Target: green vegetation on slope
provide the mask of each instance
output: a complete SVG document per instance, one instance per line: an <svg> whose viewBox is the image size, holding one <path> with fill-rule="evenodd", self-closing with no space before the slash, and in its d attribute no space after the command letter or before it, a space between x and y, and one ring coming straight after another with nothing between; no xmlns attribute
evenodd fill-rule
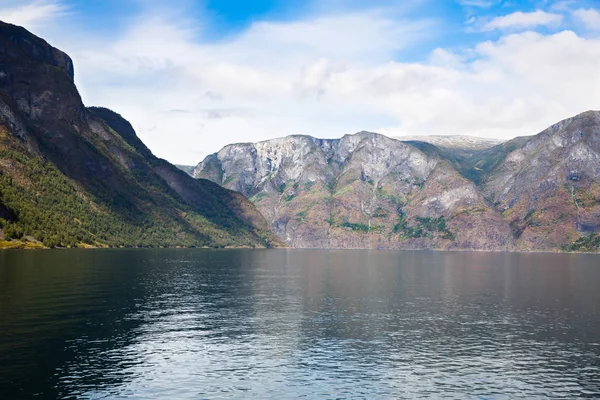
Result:
<svg viewBox="0 0 600 400"><path fill-rule="evenodd" d="M280 243L270 232L262 215L242 196L205 180L196 180L165 161L155 157L137 136L131 124L114 111L99 107L85 108L73 80L73 67L71 58L23 28L0 22L0 64L5 79L0 79L0 247L27 247L44 245L48 247L127 246L135 247L174 246L253 246L264 247Z"/></svg>
<svg viewBox="0 0 600 400"><path fill-rule="evenodd" d="M588 236L583 236L576 240L575 242L562 246L562 250L566 252L596 252L600 251L600 234L592 234Z"/></svg>
<svg viewBox="0 0 600 400"><path fill-rule="evenodd" d="M47 247L104 246L146 247L203 246L215 247L269 245L269 241L257 239L249 226L245 226L226 212L219 213L223 205L213 204L210 220L182 202L175 193L170 196L156 176L139 176L147 181L149 191L135 182L136 172L130 174L131 191L128 195L97 197L67 177L52 163L34 154L29 154L4 126L0 125L0 226L5 240L0 243L0 247L38 247L33 245L19 245L19 240L28 237L41 242ZM200 183L189 179L195 186ZM31 243L26 239L21 243Z"/></svg>
<svg viewBox="0 0 600 400"><path fill-rule="evenodd" d="M402 237L407 239L425 237L431 237L435 233L439 233L443 239L454 240L456 236L446 228L447 220L443 217L436 218L424 217L416 217L417 224L410 226L404 214L401 214L399 222L393 226L393 233L400 233Z"/></svg>

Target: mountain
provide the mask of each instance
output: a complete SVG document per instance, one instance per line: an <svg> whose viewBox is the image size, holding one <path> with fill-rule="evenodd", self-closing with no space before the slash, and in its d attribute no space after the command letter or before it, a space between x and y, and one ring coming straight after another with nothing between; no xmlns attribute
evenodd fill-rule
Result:
<svg viewBox="0 0 600 400"><path fill-rule="evenodd" d="M196 167L193 176L212 180L249 197L271 224L274 231L288 244L295 247L370 248L514 249L514 241L510 226L488 203L473 183L462 176L444 159L427 155L417 148L379 134L361 132L334 140L317 139L307 136L294 136L262 142L229 145L217 153L209 156Z"/></svg>
<svg viewBox="0 0 600 400"><path fill-rule="evenodd" d="M555 249L561 247L567 250L588 249L599 238L586 236L600 231L600 111L590 111L557 123L529 140L523 145L508 154L490 173L483 185L483 192L510 223L515 236L518 240L522 249Z"/></svg>
<svg viewBox="0 0 600 400"><path fill-rule="evenodd" d="M482 145L478 148L456 147L443 147L434 145L428 142L413 140L404 140L403 142L412 146L416 147L428 155L441 158L446 160L463 176L479 185L488 174L505 158L507 154L525 144L532 137L518 137L488 148Z"/></svg>
<svg viewBox="0 0 600 400"><path fill-rule="evenodd" d="M74 70L72 61L67 55L20 27L0 22L0 247L29 246L82 246L239 246L266 247L280 244L263 217L250 202L241 195L206 180L195 180L164 160L155 157L137 136L131 125L118 114L105 108L85 107L74 84Z"/></svg>
<svg viewBox="0 0 600 400"><path fill-rule="evenodd" d="M505 142L505 140L489 138L485 138L462 135L450 135L446 136L440 135L425 135L421 136L413 135L414 136L409 135L405 136L397 136L392 138L402 141L418 141L431 144L441 148L468 151L486 150Z"/></svg>
<svg viewBox="0 0 600 400"><path fill-rule="evenodd" d="M420 140L401 141L374 133L362 132L332 140L317 139L309 136L293 136L256 143L232 144L205 158L194 170L194 177L208 179L248 196L265 216L281 239L293 247L371 248L509 250L580 250L599 251L600 242L600 189L598 175L600 168L600 121L597 112L589 112L562 122L535 136L518 138L490 147L493 143L469 149L464 146L443 147Z"/></svg>
<svg viewBox="0 0 600 400"><path fill-rule="evenodd" d="M431 156L440 157L448 161L461 175L480 184L481 177L487 172L495 157L501 157L502 152L502 148L514 150L513 144L519 142L519 138L509 141L460 135L442 136L430 135L432 136L408 136L394 137L398 140L418 148L426 154Z"/></svg>

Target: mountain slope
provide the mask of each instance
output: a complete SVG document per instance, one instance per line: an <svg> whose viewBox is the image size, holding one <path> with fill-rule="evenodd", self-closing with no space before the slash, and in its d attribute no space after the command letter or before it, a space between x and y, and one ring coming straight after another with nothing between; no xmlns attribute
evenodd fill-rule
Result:
<svg viewBox="0 0 600 400"><path fill-rule="evenodd" d="M25 239L41 241L48 246L269 246L280 243L271 233L262 215L242 196L205 180L194 180L171 164L155 157L136 135L131 125L118 114L104 108L85 108L73 82L73 64L68 56L22 28L0 22L0 235L5 239Z"/></svg>
<svg viewBox="0 0 600 400"><path fill-rule="evenodd" d="M425 154L417 148L385 136L367 132L361 132L335 140L325 140L304 136L294 136L262 142L230 145L215 154L209 156L196 167L193 176L209 179L248 196L271 223L274 230L287 244L297 247L437 248L454 249L512 249L513 239L509 225L487 203L474 184L463 177L445 160Z"/></svg>
<svg viewBox="0 0 600 400"><path fill-rule="evenodd" d="M231 145L208 157L195 168L194 176L208 179L247 195L264 214L277 234L290 245L298 247L357 247L573 251L600 251L600 112L590 111L558 123L535 136L516 138L489 148L469 149L440 147L423 141L399 141L373 133L363 132L336 140L321 140L306 136L295 136L263 142Z"/></svg>
<svg viewBox="0 0 600 400"><path fill-rule="evenodd" d="M463 151L476 151L489 149L505 142L505 140L461 135L450 135L446 136L440 135L428 135L416 136L406 135L408 136L397 136L392 138L405 142L416 141L428 143L440 148L451 149Z"/></svg>
<svg viewBox="0 0 600 400"><path fill-rule="evenodd" d="M483 145L478 148L444 147L428 142L413 140L403 142L419 149L429 156L438 157L446 160L464 177L480 185L487 175L499 165L509 153L523 145L531 137L518 137L489 148Z"/></svg>
<svg viewBox="0 0 600 400"><path fill-rule="evenodd" d="M578 245L572 246L582 236L600 232L600 112L589 111L556 124L530 139L524 144L508 154L504 160L491 172L483 186L486 196L494 202L497 208L510 223L522 249L578 249ZM586 247L586 240L579 242Z"/></svg>

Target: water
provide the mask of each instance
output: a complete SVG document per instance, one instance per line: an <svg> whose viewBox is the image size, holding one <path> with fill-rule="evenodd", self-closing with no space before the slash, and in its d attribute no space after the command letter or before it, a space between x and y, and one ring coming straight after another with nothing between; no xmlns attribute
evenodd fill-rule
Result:
<svg viewBox="0 0 600 400"><path fill-rule="evenodd" d="M290 250L72 250L64 251L0 251L0 398L131 398L135 399L306 398L413 398L514 399L600 397L600 256L589 255Z"/></svg>

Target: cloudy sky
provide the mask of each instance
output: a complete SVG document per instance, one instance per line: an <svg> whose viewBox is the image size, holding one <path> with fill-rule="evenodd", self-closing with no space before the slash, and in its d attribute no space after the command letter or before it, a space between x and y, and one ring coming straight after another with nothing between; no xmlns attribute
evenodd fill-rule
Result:
<svg viewBox="0 0 600 400"><path fill-rule="evenodd" d="M390 135L455 134L502 138L534 134L559 120L589 109L600 109L600 0L523 1L511 0L185 0L158 1L144 0L0 0L0 20L20 24L69 54L74 59L77 84L86 105L102 105L115 110L131 121L141 138L155 154L176 163L193 164L230 142L252 142L296 133L331 138L365 129Z"/></svg>

